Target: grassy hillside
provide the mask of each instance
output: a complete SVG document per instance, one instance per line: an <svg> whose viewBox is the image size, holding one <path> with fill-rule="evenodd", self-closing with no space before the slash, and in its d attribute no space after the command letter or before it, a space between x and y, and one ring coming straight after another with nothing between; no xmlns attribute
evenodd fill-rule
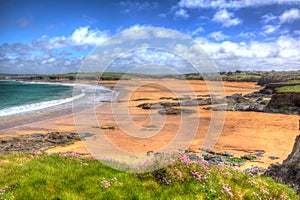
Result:
<svg viewBox="0 0 300 200"><path fill-rule="evenodd" d="M115 170L108 167L96 160L72 153L47 155L38 151L32 154L27 153L4 155L0 155L0 199L107 199L300 199L293 190L284 185L279 184L268 178L263 178L259 176L254 176L240 171L229 166L208 166L205 161L191 162L185 154L164 169L150 173L140 174L133 174Z"/></svg>

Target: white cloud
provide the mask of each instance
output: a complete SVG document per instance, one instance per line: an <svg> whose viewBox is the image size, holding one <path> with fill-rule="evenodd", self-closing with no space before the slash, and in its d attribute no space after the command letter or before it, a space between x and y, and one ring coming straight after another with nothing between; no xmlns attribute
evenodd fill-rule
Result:
<svg viewBox="0 0 300 200"><path fill-rule="evenodd" d="M105 31L101 31L87 27L80 27L69 35L62 36L51 38L43 36L27 44L15 43L17 44L4 44L0 45L0 72L5 73L25 72L28 73L64 73L76 71L84 59L82 51L87 53L104 40L109 34ZM255 35L248 33L241 33L239 37L249 37L252 39L248 42L238 42L228 41L228 36L219 31L207 35L210 37L200 37L196 40L218 66L221 71L226 70L234 70L238 69L243 70L298 70L300 65L300 37L282 36L268 41L267 38L264 42L254 40ZM183 67L185 65L168 54L156 54L154 51L151 55L148 51L140 52L140 55L135 55L131 61L138 64L150 61L159 61L158 64L167 64L170 66L178 64ZM152 32L148 35L138 28L145 26L136 25L127 29L134 30L131 38L147 38L155 36L164 40L163 38L172 38L176 42L177 35L175 31L170 34L162 29L156 32ZM191 46L176 46L178 52L182 49L188 49L193 50ZM116 47L123 48L122 46L115 45ZM116 54L121 51L116 49ZM295 34L299 34L296 30ZM189 58L189 54L185 57Z"/></svg>
<svg viewBox="0 0 300 200"><path fill-rule="evenodd" d="M121 1L120 4L124 9L121 11L124 13L128 13L134 11L140 11L148 9L154 9L158 7L159 6L158 2L144 2L128 0L126 1Z"/></svg>
<svg viewBox="0 0 300 200"><path fill-rule="evenodd" d="M250 39L256 37L255 33L251 32L242 32L237 35L237 36L245 39Z"/></svg>
<svg viewBox="0 0 300 200"><path fill-rule="evenodd" d="M300 10L295 8L293 8L291 9L286 11L281 15L279 16L280 22L281 24L286 23L288 23L298 19L300 19Z"/></svg>
<svg viewBox="0 0 300 200"><path fill-rule="evenodd" d="M194 36L202 32L204 32L204 29L201 27L199 27L191 33L193 36Z"/></svg>
<svg viewBox="0 0 300 200"><path fill-rule="evenodd" d="M216 42L212 42L204 38L198 38L196 39L211 58L215 61L218 66L220 70L232 70L236 69L247 70L298 70L300 63L300 38L296 39L288 36L282 36L271 42L250 41L252 42L246 43L243 42L239 43L230 41Z"/></svg>
<svg viewBox="0 0 300 200"><path fill-rule="evenodd" d="M267 25L263 27L263 33L267 35L272 34L277 32L280 27L279 25Z"/></svg>
<svg viewBox="0 0 300 200"><path fill-rule="evenodd" d="M96 46L102 43L108 36L108 32L95 29L91 29L88 27L78 27L71 35L65 36L61 36L50 38L45 35L33 41L26 44L17 43L13 44L4 44L0 45L0 58L1 72L6 73L64 73L73 72L77 70L84 57L79 55L85 52L89 52Z"/></svg>
<svg viewBox="0 0 300 200"><path fill-rule="evenodd" d="M271 22L275 21L278 17L275 16L271 13L270 13L263 15L261 18L263 23L266 24L270 22Z"/></svg>
<svg viewBox="0 0 300 200"><path fill-rule="evenodd" d="M185 9L180 9L175 12L175 17L183 18L184 19L188 19L189 17L189 15Z"/></svg>
<svg viewBox="0 0 300 200"><path fill-rule="evenodd" d="M107 36L107 32L102 32L98 30L92 30L88 27L81 27L77 29L76 29L71 36L71 41L75 43L77 45L98 45L100 44L107 39L108 35Z"/></svg>
<svg viewBox="0 0 300 200"><path fill-rule="evenodd" d="M282 0L232 0L185 0L181 0L178 4L179 7L188 8L216 8L222 8L220 9L229 8L234 8L239 9L237 8L254 7L270 5L294 4L299 4L300 2L299 0L290 1Z"/></svg>
<svg viewBox="0 0 300 200"><path fill-rule="evenodd" d="M229 38L229 36L223 34L222 31L219 31L215 32L211 32L213 33L209 34L209 37L214 39L216 41L221 41Z"/></svg>
<svg viewBox="0 0 300 200"><path fill-rule="evenodd" d="M235 18L234 13L229 12L225 9L221 10L215 13L215 14L212 20L219 23L223 23L221 24L225 27L229 27L238 25L242 23L242 22L239 18Z"/></svg>

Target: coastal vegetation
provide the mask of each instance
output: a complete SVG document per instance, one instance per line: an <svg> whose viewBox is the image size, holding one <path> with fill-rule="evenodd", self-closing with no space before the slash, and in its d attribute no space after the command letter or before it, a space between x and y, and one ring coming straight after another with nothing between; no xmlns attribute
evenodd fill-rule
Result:
<svg viewBox="0 0 300 200"><path fill-rule="evenodd" d="M299 85L289 86L281 87L277 89L277 92L282 92L280 93L284 92L283 93L289 92L289 93L293 92L296 93L300 93L300 82Z"/></svg>
<svg viewBox="0 0 300 200"><path fill-rule="evenodd" d="M237 168L224 164L213 166L208 165L205 160L193 161L184 154L164 168L153 172L138 174L115 170L88 156L74 153L47 154L40 151L35 151L32 153L13 153L6 155L0 155L0 199L123 199L121 198L131 199L222 199L300 199L293 190L284 185L277 183L270 178L266 178L241 171Z"/></svg>

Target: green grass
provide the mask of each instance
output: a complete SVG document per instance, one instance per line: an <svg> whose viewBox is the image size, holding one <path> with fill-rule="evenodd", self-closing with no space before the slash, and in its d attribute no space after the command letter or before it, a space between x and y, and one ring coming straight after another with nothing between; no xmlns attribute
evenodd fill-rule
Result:
<svg viewBox="0 0 300 200"><path fill-rule="evenodd" d="M291 92L300 93L300 85L296 85L294 86L288 86L277 88L277 92Z"/></svg>
<svg viewBox="0 0 300 200"><path fill-rule="evenodd" d="M233 75L224 75L220 76L224 79L222 80L238 80L236 81L245 80L257 80L261 78L262 77L261 75L251 74L235 74Z"/></svg>
<svg viewBox="0 0 300 200"><path fill-rule="evenodd" d="M0 199L77 199L83 200L86 199L258 199L259 196L262 199L300 199L293 190L284 185L275 182L269 178L264 178L257 176L253 176L227 166L207 166L204 161L199 163L191 162L184 156L173 162L167 167L158 171L141 174L135 174L118 171L108 167L97 160L82 157L77 154L48 155L39 153L37 154L13 154L0 156Z"/></svg>
<svg viewBox="0 0 300 200"><path fill-rule="evenodd" d="M300 84L300 80L290 80L285 82L273 83L274 84L292 84L290 85L296 84ZM300 79L300 78L299 77L299 79Z"/></svg>

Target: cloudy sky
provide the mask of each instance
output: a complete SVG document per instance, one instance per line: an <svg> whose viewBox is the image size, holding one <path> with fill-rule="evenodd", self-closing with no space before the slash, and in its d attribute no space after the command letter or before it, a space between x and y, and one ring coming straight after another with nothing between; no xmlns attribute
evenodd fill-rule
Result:
<svg viewBox="0 0 300 200"><path fill-rule="evenodd" d="M76 72L84 60L92 50L114 35L126 30L149 26L172 29L187 35L199 43L203 49L216 64L217 68L221 71L248 70L300 70L300 0L287 1L283 0L172 0L157 1L153 0L146 1L128 0L121 1L111 0L83 1L66 0L62 1L54 0L0 0L0 73L61 73ZM153 55L143 54L143 59L153 59ZM159 60L160 56L154 56Z"/></svg>

